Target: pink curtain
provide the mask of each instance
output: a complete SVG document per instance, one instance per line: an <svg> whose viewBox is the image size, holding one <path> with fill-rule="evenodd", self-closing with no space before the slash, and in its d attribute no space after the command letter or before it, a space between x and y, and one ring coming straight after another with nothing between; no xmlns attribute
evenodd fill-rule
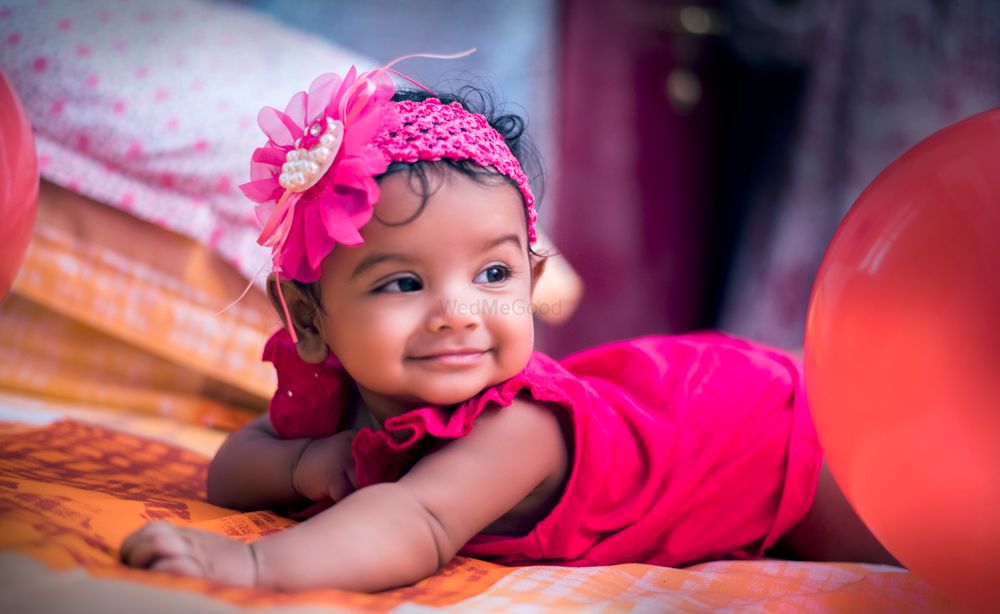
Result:
<svg viewBox="0 0 1000 614"><path fill-rule="evenodd" d="M707 221L704 205L709 198L708 174L712 123L710 91L705 82L705 39L671 31L677 13L675 5L646 0L618 4L591 0L566 0L562 17L561 81L557 104L559 164L550 174L551 195L548 225L554 240L585 280L586 294L577 312L564 327L539 331L539 347L556 356L604 342L643 334L681 332L698 326L700 320ZM672 75L681 92L699 99L688 109L668 96L668 81Z"/></svg>
<svg viewBox="0 0 1000 614"><path fill-rule="evenodd" d="M881 0L828 0L810 6L816 24L805 103L788 158L789 172L784 182L774 192L749 194L749 222L744 229L720 323L723 328L779 346L802 346L810 290L823 255L840 221L858 195L888 164L922 139L956 121L1000 104L1000 3L993 0ZM738 2L751 7L770 3L757 0Z"/></svg>

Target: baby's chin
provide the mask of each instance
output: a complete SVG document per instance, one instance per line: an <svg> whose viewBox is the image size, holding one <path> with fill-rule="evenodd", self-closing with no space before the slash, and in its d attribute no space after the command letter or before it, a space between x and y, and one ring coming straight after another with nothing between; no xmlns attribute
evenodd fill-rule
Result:
<svg viewBox="0 0 1000 614"><path fill-rule="evenodd" d="M458 389L452 388L444 390L423 390L419 395L421 405L425 406L430 405L443 407L457 405L463 403L476 396L484 390L500 382L496 382L480 386L470 387L466 389Z"/></svg>
<svg viewBox="0 0 1000 614"><path fill-rule="evenodd" d="M514 376L518 371L510 374L496 374L488 379L461 385L448 385L430 388L426 387L419 391L418 398L422 406L432 405L437 406L449 406L461 404L478 395L487 389L503 382Z"/></svg>

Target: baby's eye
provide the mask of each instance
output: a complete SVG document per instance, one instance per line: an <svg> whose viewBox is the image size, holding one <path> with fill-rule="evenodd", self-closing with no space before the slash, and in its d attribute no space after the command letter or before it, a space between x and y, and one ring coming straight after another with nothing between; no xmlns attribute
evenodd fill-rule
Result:
<svg viewBox="0 0 1000 614"><path fill-rule="evenodd" d="M480 283L498 283L503 281L509 277L511 272L509 267L502 265L492 265L488 267L477 276L474 281Z"/></svg>
<svg viewBox="0 0 1000 614"><path fill-rule="evenodd" d="M404 277L395 279L375 289L375 293L391 293L414 292L421 290L422 286L421 282L415 277Z"/></svg>

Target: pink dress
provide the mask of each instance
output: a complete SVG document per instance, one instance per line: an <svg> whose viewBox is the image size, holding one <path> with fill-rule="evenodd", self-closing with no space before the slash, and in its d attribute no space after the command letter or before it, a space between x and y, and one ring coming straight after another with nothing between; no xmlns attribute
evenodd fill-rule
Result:
<svg viewBox="0 0 1000 614"><path fill-rule="evenodd" d="M643 563L676 566L717 559L746 559L759 557L804 516L814 499L822 455L806 403L800 362L783 352L711 331L677 336L652 336L613 343L578 353L558 362L536 351L522 372L453 408L423 407L386 420L383 431L361 430L352 443L359 487L396 479L416 461L423 442L462 438L474 428L476 417L486 409L507 407L522 392L569 415L573 426L572 469L564 492L553 510L525 536L476 535L459 554L510 564L542 563L574 566ZM317 366L300 361L286 331L279 331L268 342L263 357L276 365L279 388L271 402L270 420L282 438L317 437L333 434L353 384L334 357Z"/></svg>

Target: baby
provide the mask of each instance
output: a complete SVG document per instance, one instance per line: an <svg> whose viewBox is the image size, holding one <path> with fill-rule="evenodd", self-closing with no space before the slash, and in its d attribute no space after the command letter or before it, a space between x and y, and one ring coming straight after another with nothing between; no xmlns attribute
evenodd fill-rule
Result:
<svg viewBox="0 0 1000 614"><path fill-rule="evenodd" d="M521 165L523 122L516 116L485 117L454 97L396 90L385 67L361 74L322 75L281 112L265 107L258 120L270 140L252 156L252 181L242 186L264 224L260 242L271 247L274 267L267 291L287 327L270 338L264 354L279 374L269 413L229 436L208 468L208 499L214 504L242 510L279 508L304 521L247 545L220 535L161 522L150 523L124 540L121 558L131 566L198 576L225 583L291 590L321 587L374 591L410 584L435 573L458 553L508 564L606 565L630 562L677 566L716 559L758 558L766 552L807 559L895 563L854 514L827 469L807 410L799 361L780 351L718 333L646 337L597 347L557 362L533 350L532 292L546 266L545 256L535 251L535 200Z"/></svg>

